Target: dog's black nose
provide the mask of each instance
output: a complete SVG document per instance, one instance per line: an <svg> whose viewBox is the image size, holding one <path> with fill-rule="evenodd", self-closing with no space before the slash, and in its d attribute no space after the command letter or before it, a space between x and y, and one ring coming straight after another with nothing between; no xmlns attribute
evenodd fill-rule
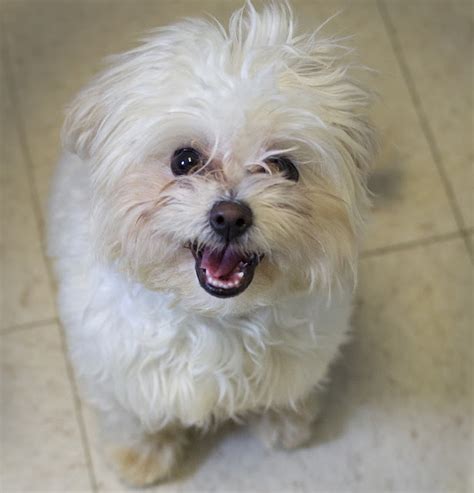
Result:
<svg viewBox="0 0 474 493"><path fill-rule="evenodd" d="M241 235L252 225L253 219L253 215L251 210L248 206L241 202L231 201L222 201L215 203L210 212L210 222L211 226L215 232L224 238L229 241Z"/></svg>

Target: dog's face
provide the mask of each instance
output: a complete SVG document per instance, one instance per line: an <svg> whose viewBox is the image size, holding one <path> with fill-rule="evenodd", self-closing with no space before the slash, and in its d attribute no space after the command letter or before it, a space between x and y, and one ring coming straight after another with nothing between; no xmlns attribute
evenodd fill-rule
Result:
<svg viewBox="0 0 474 493"><path fill-rule="evenodd" d="M372 132L364 116L368 95L348 78L345 67L337 65L331 42L295 35L288 10L272 7L259 14L249 7L233 15L227 35L219 25L201 21L187 21L154 34L143 46L116 59L116 63L81 93L74 103L65 126L65 143L89 162L93 194L92 229L98 251L134 279L154 290L172 291L184 307L209 313L240 313L273 303L281 297L317 286L328 288L351 271L356 253L357 239L367 203L364 181L372 150Z"/></svg>

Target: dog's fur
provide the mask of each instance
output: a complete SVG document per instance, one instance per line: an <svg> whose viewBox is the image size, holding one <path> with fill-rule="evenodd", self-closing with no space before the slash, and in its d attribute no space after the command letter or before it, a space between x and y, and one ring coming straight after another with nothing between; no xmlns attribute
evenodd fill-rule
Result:
<svg viewBox="0 0 474 493"><path fill-rule="evenodd" d="M292 12L286 5L270 5L258 13L249 2L232 16L228 31L215 21L187 20L153 33L140 47L112 59L112 65L79 94L70 107L63 133L64 151L55 179L50 209L50 251L55 260L59 283L59 305L73 365L86 397L99 414L110 459L122 478L135 485L146 485L167 476L175 466L186 443L186 429L247 415L260 416L259 432L269 444L293 448L307 440L318 406L314 394L347 335L359 242L369 201L365 184L373 149L373 132L365 115L371 96L350 77L336 40L296 33ZM249 287L239 296L223 299L211 296L198 284L192 255L186 247L192 240L215 249L221 245L209 225L209 211L215 202L226 198L247 203L254 213L254 225L234 244L238 251L265 254ZM197 147L208 159L198 173L176 177L170 172L170 159L177 147ZM299 182L291 181L268 166L268 156L289 155L299 170Z"/></svg>

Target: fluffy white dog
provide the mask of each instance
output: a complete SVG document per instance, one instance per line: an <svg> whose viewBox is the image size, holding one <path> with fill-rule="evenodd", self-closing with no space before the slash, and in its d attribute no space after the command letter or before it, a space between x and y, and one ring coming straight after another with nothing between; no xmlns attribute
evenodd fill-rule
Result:
<svg viewBox="0 0 474 493"><path fill-rule="evenodd" d="M226 419L251 415L267 444L291 448L307 441L318 407L316 392L347 334L355 279L358 244L368 206L366 179L373 149L373 132L366 116L370 95L350 77L336 40L297 34L290 8L273 3L258 13L250 3L232 16L227 30L215 21L189 20L155 31L140 47L114 58L110 66L76 97L69 111L63 133L65 150L56 175L50 209L50 248L59 278L59 306L74 367L87 399L97 411L110 461L124 480L135 485L147 485L169 475L179 460L189 428L203 428Z"/></svg>

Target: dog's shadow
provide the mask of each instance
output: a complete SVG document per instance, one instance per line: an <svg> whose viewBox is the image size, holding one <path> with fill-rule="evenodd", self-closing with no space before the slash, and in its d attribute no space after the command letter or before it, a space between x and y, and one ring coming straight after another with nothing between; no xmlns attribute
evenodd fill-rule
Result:
<svg viewBox="0 0 474 493"><path fill-rule="evenodd" d="M387 207L401 198L401 191L403 187L403 167L402 165L404 158L399 149L392 145L386 145L381 149L376 162L377 166L371 172L368 178L368 188L372 194L374 206L376 208L383 207Z"/></svg>
<svg viewBox="0 0 474 493"><path fill-rule="evenodd" d="M340 436L344 434L345 427L355 409L356 404L347 398L350 389L355 390L354 387L357 386L357 382L353 377L351 370L352 353L357 350L354 343L350 341L342 350L339 359L335 362L330 371L327 385L322 393L323 403L321 412L313 427L313 437L305 447L310 448L334 441Z"/></svg>
<svg viewBox="0 0 474 493"><path fill-rule="evenodd" d="M180 465L173 478L178 482L182 481L194 475L197 470L201 468L204 463L208 460L212 452L216 447L219 442L223 441L231 435L239 432L241 427L237 424L232 422L226 422L216 429L207 433L203 433L197 430L191 430L189 438L192 446L188 448L185 460Z"/></svg>

